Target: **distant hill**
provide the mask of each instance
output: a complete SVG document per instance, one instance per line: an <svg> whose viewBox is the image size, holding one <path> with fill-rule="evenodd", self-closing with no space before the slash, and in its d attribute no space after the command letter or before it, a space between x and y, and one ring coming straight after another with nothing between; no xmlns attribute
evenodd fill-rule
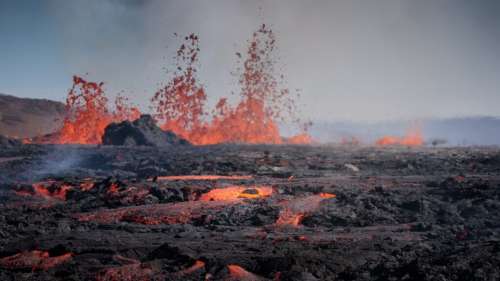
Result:
<svg viewBox="0 0 500 281"><path fill-rule="evenodd" d="M42 99L37 99L21 98L4 94L0 94L0 135L18 138L33 137L38 135L51 133L57 130L61 125L64 116L65 108L64 103Z"/></svg>
<svg viewBox="0 0 500 281"><path fill-rule="evenodd" d="M437 119L426 119L419 122L424 139L429 142L436 139L446 140L448 145L500 145L500 118L492 117L463 117L459 118ZM323 121L314 123L310 131L311 135L321 142L339 142L342 138L355 137L365 144L373 143L376 139L384 135L404 135L407 130L411 125L411 122L399 121L378 122L372 123L350 122L327 122Z"/></svg>

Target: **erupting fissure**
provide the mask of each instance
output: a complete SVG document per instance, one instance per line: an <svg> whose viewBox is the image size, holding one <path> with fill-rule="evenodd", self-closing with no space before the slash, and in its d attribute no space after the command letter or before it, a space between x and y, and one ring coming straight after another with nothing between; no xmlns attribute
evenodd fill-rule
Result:
<svg viewBox="0 0 500 281"><path fill-rule="evenodd" d="M376 144L379 146L398 145L407 146L420 146L424 144L423 138L420 127L418 125L414 125L409 129L404 137L390 136L384 136L376 141Z"/></svg>
<svg viewBox="0 0 500 281"><path fill-rule="evenodd" d="M66 115L58 137L54 142L64 144L68 143L81 144L98 144L102 142L102 136L106 127L112 122L118 122L126 120L135 120L140 116L140 112L137 108L129 106L125 97L118 96L115 101L115 111L108 110L108 100L102 88L103 83L89 82L78 76L73 76L73 85L68 94L66 102Z"/></svg>
<svg viewBox="0 0 500 281"><path fill-rule="evenodd" d="M286 142L295 144L310 143L312 138L304 132L308 126L304 126L302 134L291 138L287 141L280 134L277 121L290 118L299 123L298 119L294 117L296 109L294 101L287 89L279 89L279 84L273 73L275 62L272 56L276 41L274 33L263 24L260 29L253 33L244 63L239 81L241 88L239 103L233 107L228 103L227 98L221 98L217 103L210 120L206 121L207 113L204 108L207 96L202 85L198 83L196 75L196 68L198 60L199 44L198 37L192 34L184 39L186 44L182 44L177 53L177 71L173 80L155 94L152 100L155 105L157 119L160 121L162 129L172 131L195 144L202 145L229 142L254 143L267 143L278 144Z"/></svg>
<svg viewBox="0 0 500 281"><path fill-rule="evenodd" d="M198 82L197 73L199 50L199 37L193 34L184 38L184 42L176 53L176 70L171 81L155 93L151 100L156 120L162 129L171 131L197 145L203 145L232 142L241 143L260 143L279 144L283 143L300 144L311 143L311 137L306 133L308 124L303 124L296 116L297 107L288 89L281 89L280 84L274 73L275 62L273 55L276 40L273 31L263 25L251 37L239 78L240 91L240 101L234 106L230 105L227 98L221 98L210 114L205 107L207 97L204 87ZM137 108L129 105L126 98L118 96L115 101L115 110L108 108L108 100L102 88L103 83L90 82L78 76L73 76L73 85L68 94L66 102L66 115L61 129L55 138L49 140L54 143L95 144L101 143L105 129L110 123L137 119L141 113ZM291 121L300 125L301 133L288 139L281 137L278 125L278 121Z"/></svg>

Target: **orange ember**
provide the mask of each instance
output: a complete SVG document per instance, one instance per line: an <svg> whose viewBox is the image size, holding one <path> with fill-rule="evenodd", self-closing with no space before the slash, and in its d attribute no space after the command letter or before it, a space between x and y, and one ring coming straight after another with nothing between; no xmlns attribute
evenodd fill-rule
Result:
<svg viewBox="0 0 500 281"><path fill-rule="evenodd" d="M262 280L258 276L250 272L249 272L243 268L241 266L232 264L233 265L227 265L227 266L229 273L229 278L226 280L236 280L251 281Z"/></svg>
<svg viewBox="0 0 500 281"><path fill-rule="evenodd" d="M327 193L320 193L319 195L320 197L325 199L336 198L336 195L335 194Z"/></svg>
<svg viewBox="0 0 500 281"><path fill-rule="evenodd" d="M177 273L180 275L188 275L193 273L204 268L206 263L200 260L196 260L194 264L191 266Z"/></svg>
<svg viewBox="0 0 500 281"><path fill-rule="evenodd" d="M98 144L102 142L102 136L104 133L106 126L113 122L117 122L125 120L136 120L140 115L139 109L126 105L127 99L119 95L115 101L116 110L112 113L108 108L108 100L102 88L103 83L89 82L77 76L73 76L73 85L68 95L66 102L66 116L59 134L59 139L54 141L58 143L91 144Z"/></svg>
<svg viewBox="0 0 500 281"><path fill-rule="evenodd" d="M279 89L277 80L273 74L275 62L272 57L272 52L275 48L275 38L274 33L263 25L258 31L253 34L243 67L239 82L241 86L240 101L235 107L229 105L226 98L219 99L210 122L206 120L207 114L204 108L207 97L202 85L197 81L196 68L198 60L199 44L198 37L193 34L185 38L186 43L181 45L177 53L177 71L173 80L155 94L152 101L155 105L157 119L161 122L162 129L170 130L197 145L203 145L230 142L253 143L266 143L279 144L285 142L280 135L277 121L293 115L296 108L293 100L286 89ZM290 143L310 143L311 139L306 133L290 138Z"/></svg>
<svg viewBox="0 0 500 281"><path fill-rule="evenodd" d="M385 136L381 138L376 141L376 144L380 146L396 145L409 146L419 146L423 145L423 137L420 128L416 127L410 129L404 137L389 136Z"/></svg>
<svg viewBox="0 0 500 281"><path fill-rule="evenodd" d="M246 198L247 199L253 199L267 197L271 196L273 191L272 187L266 186L247 187L243 186L229 186L231 187L219 188L213 189L206 193L201 196L199 200L202 201L232 201Z"/></svg>
<svg viewBox="0 0 500 281"><path fill-rule="evenodd" d="M28 251L19 253L12 256L5 257L0 260L0 265L5 268L14 269L30 269L34 271L37 270L47 270L70 260L72 256L71 252L59 256L55 256L51 257L47 251L33 250L35 251Z"/></svg>
<svg viewBox="0 0 500 281"><path fill-rule="evenodd" d="M196 180L203 181L227 180L248 180L254 178L250 175L240 175L242 176L236 175L227 176L219 175L183 175L179 176L161 176L157 177L157 180L173 181L175 180L196 181Z"/></svg>

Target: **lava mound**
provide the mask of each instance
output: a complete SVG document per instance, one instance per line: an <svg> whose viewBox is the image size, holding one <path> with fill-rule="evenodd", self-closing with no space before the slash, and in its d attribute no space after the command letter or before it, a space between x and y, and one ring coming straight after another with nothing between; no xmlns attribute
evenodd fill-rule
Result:
<svg viewBox="0 0 500 281"><path fill-rule="evenodd" d="M125 121L118 123L112 123L106 127L105 132L102 138L102 143L106 145L133 146L150 146L161 147L175 145L191 145L188 141L178 136L174 133L170 131L164 131L160 129L150 115L141 115L141 117L133 122Z"/></svg>

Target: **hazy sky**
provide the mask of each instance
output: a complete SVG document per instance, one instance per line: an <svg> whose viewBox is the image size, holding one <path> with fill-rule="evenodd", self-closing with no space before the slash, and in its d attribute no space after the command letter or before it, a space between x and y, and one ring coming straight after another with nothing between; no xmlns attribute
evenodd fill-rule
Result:
<svg viewBox="0 0 500 281"><path fill-rule="evenodd" d="M236 78L229 74L237 68L235 52L245 52L246 41L262 22L270 25L277 35L280 66L290 89L301 89L303 115L314 120L367 120L408 119L478 115L500 115L500 0L390 0L298 1L284 0L263 1L208 0L204 1L74 0L0 0L0 92L21 96L64 100L73 74L87 74L88 79L105 82L110 96L122 90L138 104L147 105L159 82L166 81L169 77L162 68L172 68L172 58L179 42L173 34L198 33L201 41L200 79L212 101L237 89Z"/></svg>

